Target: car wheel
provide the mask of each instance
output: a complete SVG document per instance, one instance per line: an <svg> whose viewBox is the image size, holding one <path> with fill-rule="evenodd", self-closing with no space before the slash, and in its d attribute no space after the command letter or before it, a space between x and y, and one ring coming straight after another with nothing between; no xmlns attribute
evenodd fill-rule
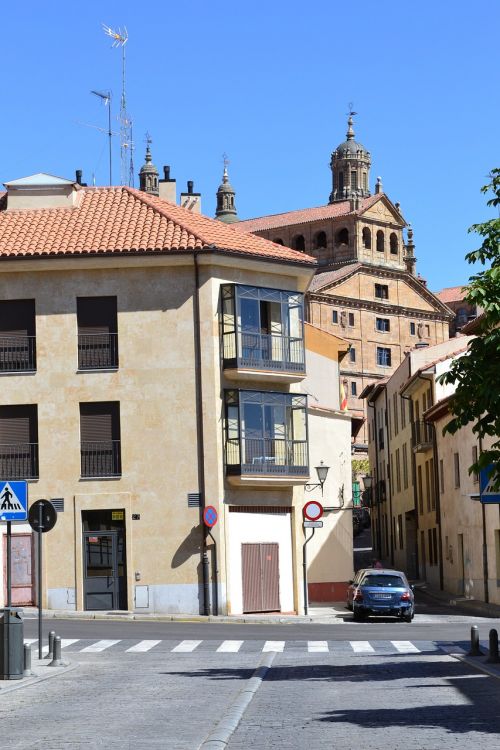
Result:
<svg viewBox="0 0 500 750"><path fill-rule="evenodd" d="M404 622L411 623L413 619L414 615L413 612L411 612L408 614L403 615L402 619Z"/></svg>

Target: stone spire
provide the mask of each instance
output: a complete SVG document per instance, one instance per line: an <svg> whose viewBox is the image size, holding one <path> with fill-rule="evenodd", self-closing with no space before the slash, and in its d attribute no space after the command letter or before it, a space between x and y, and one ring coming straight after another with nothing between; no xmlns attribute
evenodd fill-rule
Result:
<svg viewBox="0 0 500 750"><path fill-rule="evenodd" d="M158 183L159 179L159 174L157 168L152 162L152 158L150 149L150 145L152 141L148 133L146 136L146 148L145 163L141 168L139 174L140 186L140 190L153 195L158 196L159 194L159 187Z"/></svg>
<svg viewBox="0 0 500 750"><path fill-rule="evenodd" d="M346 140L335 149L331 156L330 167L332 171L332 191L329 198L330 203L347 200L355 196L362 198L370 196L369 186L371 158L370 154L363 145L356 141L353 126L353 117L356 113L350 108L348 118Z"/></svg>
<svg viewBox="0 0 500 750"><path fill-rule="evenodd" d="M217 204L215 218L225 223L233 223L239 221L235 205L235 192L229 181L228 171L227 170L228 160L225 154L224 156L224 166L222 182L217 191Z"/></svg>
<svg viewBox="0 0 500 750"><path fill-rule="evenodd" d="M414 276L416 276L416 258L414 254L415 248L413 238L413 229L410 223L407 230L407 242L405 245L405 252L403 258L406 268L406 270Z"/></svg>

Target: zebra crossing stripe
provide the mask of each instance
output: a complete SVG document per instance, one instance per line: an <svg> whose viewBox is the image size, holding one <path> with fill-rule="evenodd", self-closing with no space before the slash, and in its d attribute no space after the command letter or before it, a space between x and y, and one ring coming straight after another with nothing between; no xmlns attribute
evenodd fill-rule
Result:
<svg viewBox="0 0 500 750"><path fill-rule="evenodd" d="M161 640L143 640L126 650L126 652L141 653L148 651L157 645L161 643Z"/></svg>
<svg viewBox="0 0 500 750"><path fill-rule="evenodd" d="M324 653L329 652L328 641L308 641L308 652L313 653Z"/></svg>
<svg viewBox="0 0 500 750"><path fill-rule="evenodd" d="M61 639L61 647L62 649L70 646L75 643L76 643L81 639Z"/></svg>
<svg viewBox="0 0 500 750"><path fill-rule="evenodd" d="M374 653L375 650L368 641L349 641L350 645L352 649L355 653Z"/></svg>
<svg viewBox="0 0 500 750"><path fill-rule="evenodd" d="M263 647L262 652L283 652L285 644L285 641L266 641Z"/></svg>
<svg viewBox="0 0 500 750"><path fill-rule="evenodd" d="M173 652L191 652L195 650L202 642L202 640L184 640L171 650Z"/></svg>
<svg viewBox="0 0 500 750"><path fill-rule="evenodd" d="M409 641L391 641L392 645L396 648L398 652L403 653L421 653L420 649L417 648L414 644Z"/></svg>
<svg viewBox="0 0 500 750"><path fill-rule="evenodd" d="M217 652L230 653L235 653L239 651L244 642L240 640L226 640L217 648Z"/></svg>
<svg viewBox="0 0 500 750"><path fill-rule="evenodd" d="M81 648L81 652L101 652L120 642L120 640L100 640L93 644L82 649Z"/></svg>
<svg viewBox="0 0 500 750"><path fill-rule="evenodd" d="M28 639L24 639L24 644L29 645L31 645L38 642L38 639L36 638L32 638Z"/></svg>

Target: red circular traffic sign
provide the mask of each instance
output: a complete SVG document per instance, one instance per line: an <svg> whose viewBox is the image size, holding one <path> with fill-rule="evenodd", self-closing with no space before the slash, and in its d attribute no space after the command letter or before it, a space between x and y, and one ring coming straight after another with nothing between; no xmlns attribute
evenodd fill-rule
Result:
<svg viewBox="0 0 500 750"><path fill-rule="evenodd" d="M304 505L303 510L303 514L306 519L312 521L318 520L322 517L323 513L323 506L319 502L315 501L309 501Z"/></svg>
<svg viewBox="0 0 500 750"><path fill-rule="evenodd" d="M203 518L205 525L211 528L217 523L218 517L217 510L212 506L210 505L205 507L203 514Z"/></svg>

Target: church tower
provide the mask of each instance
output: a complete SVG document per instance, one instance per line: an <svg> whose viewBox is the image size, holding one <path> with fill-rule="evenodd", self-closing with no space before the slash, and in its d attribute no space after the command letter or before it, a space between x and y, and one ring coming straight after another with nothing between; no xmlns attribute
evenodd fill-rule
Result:
<svg viewBox="0 0 500 750"><path fill-rule="evenodd" d="M334 150L331 156L330 166L332 171L332 191L329 198L329 204L357 197L365 198L370 196L369 186L371 158L370 154L363 145L354 140L353 121L354 112L350 110L348 121L348 128L345 141Z"/></svg>
<svg viewBox="0 0 500 750"><path fill-rule="evenodd" d="M224 157L224 167L222 183L220 185L217 191L217 204L215 218L225 223L233 223L239 221L235 205L235 192L229 181L227 166L227 159Z"/></svg>
<svg viewBox="0 0 500 750"><path fill-rule="evenodd" d="M139 174L140 186L140 190L147 193L157 196L159 195L159 174L157 168L152 162L150 147L151 140L148 135L146 140L147 144L145 159L145 163L141 168Z"/></svg>

